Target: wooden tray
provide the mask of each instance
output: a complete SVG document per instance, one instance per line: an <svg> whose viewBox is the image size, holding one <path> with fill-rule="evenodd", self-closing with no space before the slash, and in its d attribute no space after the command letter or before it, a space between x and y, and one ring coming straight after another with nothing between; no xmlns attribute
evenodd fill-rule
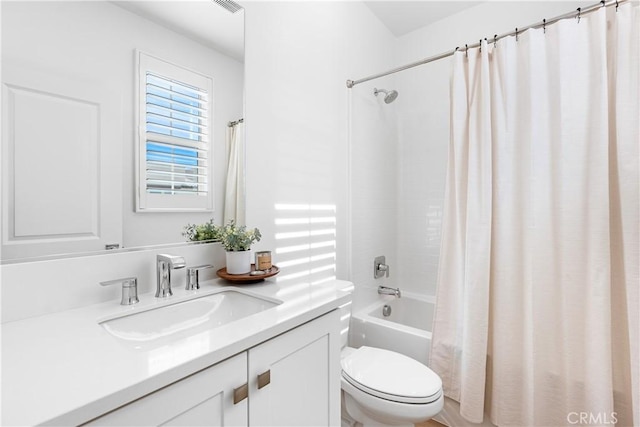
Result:
<svg viewBox="0 0 640 427"><path fill-rule="evenodd" d="M246 284L257 283L267 278L274 276L278 274L280 270L276 265L273 265L272 268L263 275L255 275L245 274L239 275L231 274L227 273L226 268L219 269L216 273L219 277L236 284ZM255 264L251 264L251 272L255 271Z"/></svg>

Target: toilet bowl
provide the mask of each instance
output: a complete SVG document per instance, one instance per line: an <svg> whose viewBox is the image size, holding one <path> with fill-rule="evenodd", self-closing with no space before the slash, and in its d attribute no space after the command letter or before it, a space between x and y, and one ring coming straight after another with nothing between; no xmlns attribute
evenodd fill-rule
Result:
<svg viewBox="0 0 640 427"><path fill-rule="evenodd" d="M343 347L341 354L341 364L342 368L341 383L343 398L343 419L356 422L364 426L408 426L425 421L433 417L442 409L444 402L441 379L425 365L407 356L388 350L364 346L357 349L350 347Z"/></svg>

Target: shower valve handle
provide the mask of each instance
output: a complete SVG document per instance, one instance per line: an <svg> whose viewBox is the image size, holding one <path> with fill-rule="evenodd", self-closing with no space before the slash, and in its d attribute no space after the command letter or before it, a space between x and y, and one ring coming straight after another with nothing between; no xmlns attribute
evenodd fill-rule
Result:
<svg viewBox="0 0 640 427"><path fill-rule="evenodd" d="M377 271L384 272L387 278L388 276L389 278L390 269L388 265L384 264L378 264L377 269L379 270Z"/></svg>
<svg viewBox="0 0 640 427"><path fill-rule="evenodd" d="M386 260L385 256L379 256L374 259L374 278L377 279L385 276L389 278L390 266L386 264Z"/></svg>

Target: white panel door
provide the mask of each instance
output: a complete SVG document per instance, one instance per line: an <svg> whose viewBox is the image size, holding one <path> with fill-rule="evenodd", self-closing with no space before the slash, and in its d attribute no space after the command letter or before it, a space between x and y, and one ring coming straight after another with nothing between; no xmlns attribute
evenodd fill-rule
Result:
<svg viewBox="0 0 640 427"><path fill-rule="evenodd" d="M247 398L235 404L233 400L233 390L246 384L247 352L240 354L168 386L109 413L86 424L90 426L246 426L248 414Z"/></svg>
<svg viewBox="0 0 640 427"><path fill-rule="evenodd" d="M106 244L122 244L122 154L121 103L119 91L104 87L96 83L22 67L5 62L3 66L2 164L2 259L10 259L64 253L103 250Z"/></svg>
<svg viewBox="0 0 640 427"><path fill-rule="evenodd" d="M339 312L337 310L249 350L249 426L327 426L340 424L340 371Z"/></svg>

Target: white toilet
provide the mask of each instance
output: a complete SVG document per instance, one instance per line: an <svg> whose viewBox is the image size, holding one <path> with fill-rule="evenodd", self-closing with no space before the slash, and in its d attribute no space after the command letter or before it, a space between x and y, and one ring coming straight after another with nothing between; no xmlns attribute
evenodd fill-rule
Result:
<svg viewBox="0 0 640 427"><path fill-rule="evenodd" d="M444 399L441 379L425 365L407 356L387 350L364 346L357 349L349 347L343 349L341 355L342 374L341 383L343 398L343 419L351 419L365 426L410 426L430 419L442 410Z"/></svg>
<svg viewBox="0 0 640 427"><path fill-rule="evenodd" d="M444 402L444 395L440 377L423 364L405 355L387 350L365 346L356 348L346 346L346 336L342 341L341 361L342 415L343 425L384 426L410 426L430 419L442 410ZM351 313L349 307L343 306L342 311ZM342 316L346 321L351 316Z"/></svg>

